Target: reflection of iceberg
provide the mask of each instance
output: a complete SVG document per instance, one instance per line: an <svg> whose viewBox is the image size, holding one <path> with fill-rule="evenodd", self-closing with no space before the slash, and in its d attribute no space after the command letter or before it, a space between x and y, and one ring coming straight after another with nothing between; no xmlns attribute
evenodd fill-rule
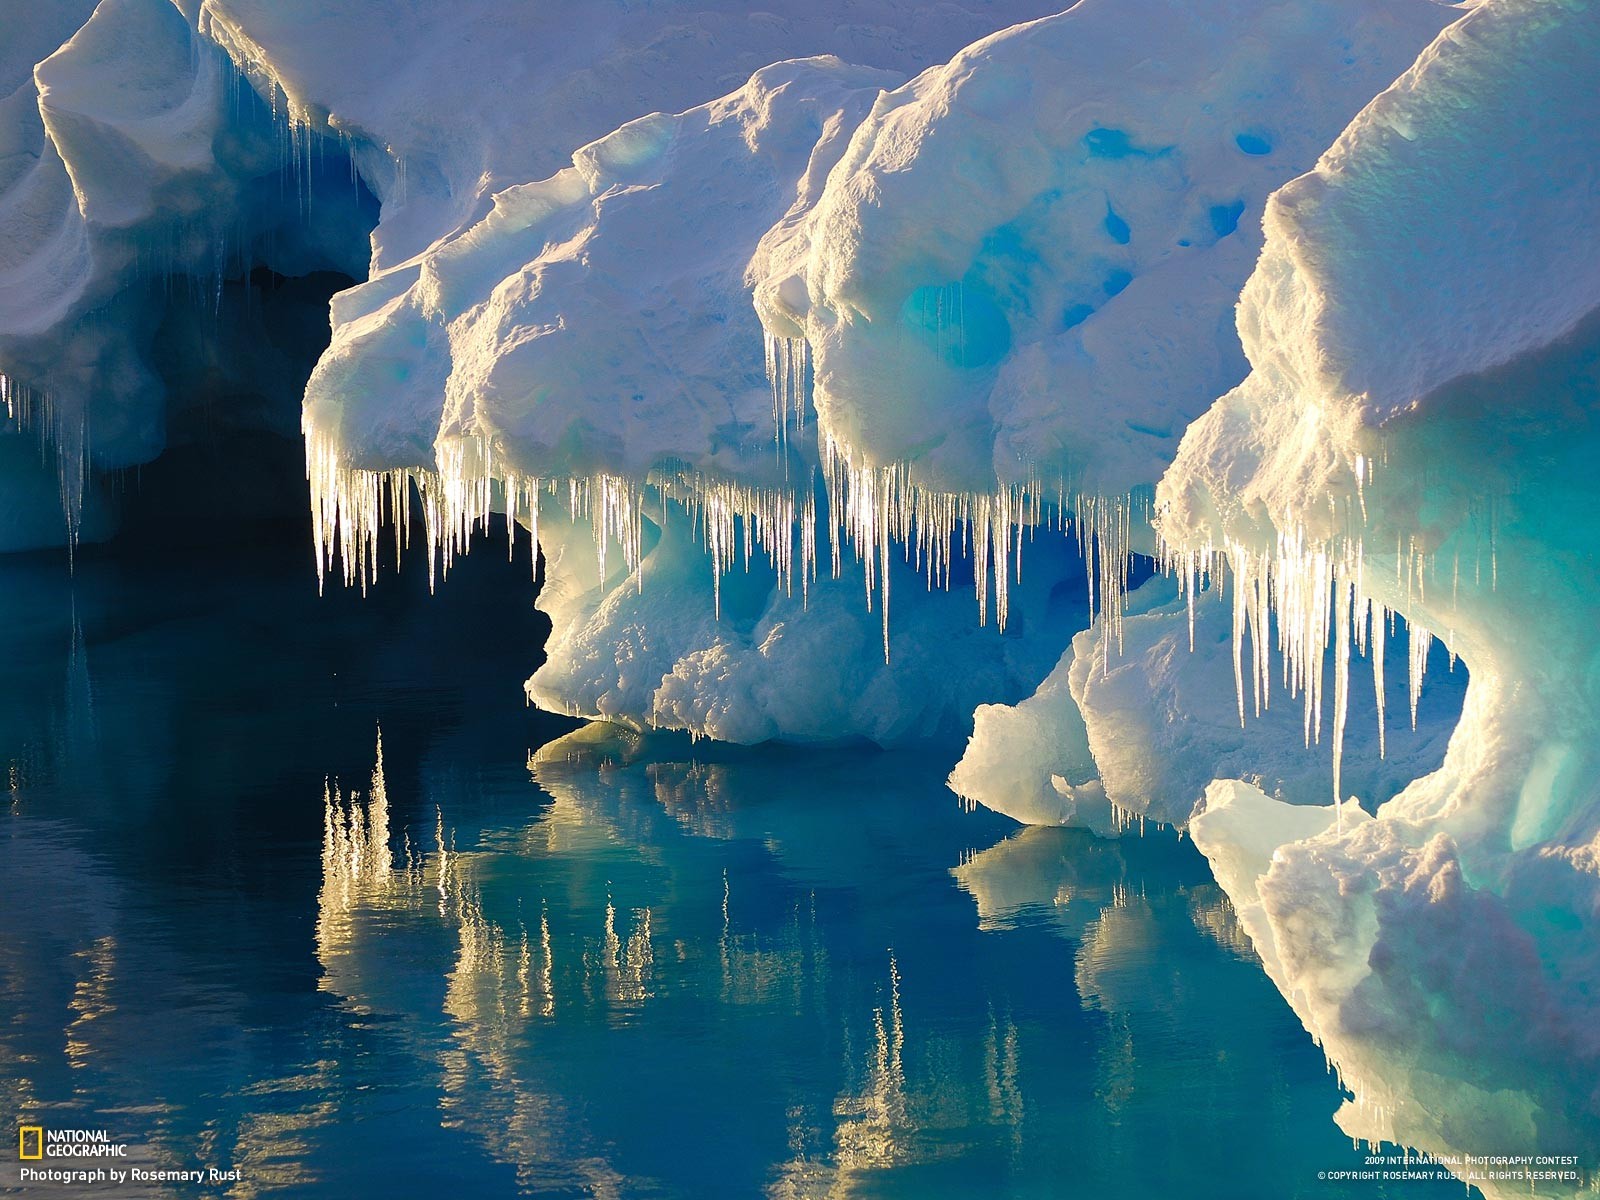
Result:
<svg viewBox="0 0 1600 1200"><path fill-rule="evenodd" d="M815 896L751 927L734 881L696 866L682 811L695 805L687 789L733 798L741 817L751 790L737 765L638 761L597 772L593 754L649 751L628 731L599 730L545 748L537 766L555 801L538 821L509 840L481 838L473 849L439 817L431 852L414 849L409 831L377 836L389 822L381 756L367 798L328 794L319 943L326 988L373 1012L404 1013L427 1023L420 1001L432 998L455 1034L436 1062L448 1112L505 1160L558 1179L563 1161L603 1194L616 1187L615 1156L584 1131L545 1059L552 1036L595 1020L622 1029L673 990L691 987L708 1003L749 1012L757 1024L773 1009L826 1022L836 988L826 944L816 924ZM907 1069L908 1036L896 969L891 963L887 1001L863 1006L827 1038L847 1052L822 1152L829 1194L851 1194L851 1176L936 1155L939 1120L968 1119L980 1093L969 1096L943 1070ZM416 937L415 922L447 933L450 963L441 988L392 970L397 940ZM1002 1082L981 1084L983 1098L996 1086L1008 1097L1015 1091L1016 1033L999 1026L986 1053ZM584 881L578 894L550 889L536 902L515 880L560 870L565 861ZM672 907L657 916L653 895L682 902L696 893L707 924L691 931ZM780 1167L775 1192L791 1191L805 1172ZM758 781L775 778L759 758L747 764ZM650 881L662 868L674 878L669 893ZM953 1041L931 1057L941 1063L959 1050ZM607 865L603 876L587 869L591 857ZM658 795L679 809L677 816L656 804ZM659 781L670 772L675 783L664 795ZM392 846L397 838L408 848L402 860Z"/></svg>
<svg viewBox="0 0 1600 1200"><path fill-rule="evenodd" d="M364 1011L407 1015L429 1024L428 1002L436 1004L459 1032L460 1045L433 1052L447 1121L470 1129L501 1160L519 1164L526 1181L580 1186L599 1196L618 1195L619 1178L601 1157L570 1152L583 1137L562 1105L521 1073L530 1020L549 1019L557 1013L557 967L547 912L541 912L532 934L522 920L514 937L498 922L486 916L473 855L461 852L439 813L431 854L414 843L409 830L402 831L403 857L396 857L389 828L388 798L380 738L368 795L327 792L322 885L319 901L318 954L324 973L321 986ZM624 949L616 933L615 914L608 898L599 952L582 954L581 990L592 1001L597 973L603 1001L638 1002L648 970L648 920ZM436 929L449 935L452 963L441 984L428 968L413 974L385 969L399 940L424 916L437 917Z"/></svg>
<svg viewBox="0 0 1600 1200"><path fill-rule="evenodd" d="M1024 830L971 857L952 872L975 905L979 927L990 937L1024 937L1040 933L1071 944L1065 956L1079 1000L1104 1028L1087 1053L1094 1105L1072 1118L1078 1144L1092 1144L1140 1163L1144 1186L1154 1193L1235 1195L1237 1142L1227 1137L1173 1129L1166 1152L1152 1145L1148 1130L1175 1107L1202 1125L1219 1097L1238 1089L1251 1096L1252 1137L1262 1161L1296 1158L1295 1140L1310 1136L1290 1118L1300 1092L1318 1124L1336 1103L1337 1089L1304 1031L1278 1004L1226 895L1209 877L1202 857L1169 831L1107 841L1080 829L1039 827ZM1297 1053L1308 1059L1306 1074L1295 1086L1272 1076ZM1112 1195L1125 1186L1085 1161L1079 1174ZM1274 1185L1261 1176L1260 1191L1293 1194L1293 1180ZM1337 1165L1325 1148L1312 1169ZM1196 1188L1196 1179L1215 1179L1217 1186ZM1460 1194L1453 1181L1438 1194Z"/></svg>
<svg viewBox="0 0 1600 1200"><path fill-rule="evenodd" d="M82 845L84 833L71 823L12 812L0 820L0 909L9 919L0 947L0 999L8 1018L0 1033L0 1099L19 1122L37 1121L51 1128L104 1127L129 1150L115 1165L150 1170L192 1169L200 1145L206 1166L240 1167L262 1188L305 1187L320 1179L310 1148L330 1118L328 1061L314 1062L278 1077L256 1057L269 1040L249 1027L253 1002L245 981L211 961L197 962L187 934L150 912L148 899ZM19 1182L15 1157L0 1163L0 1188L26 1195L37 1187ZM134 1180L122 1186L130 1196L168 1196L169 1188ZM51 794L36 784L23 789L30 802ZM192 1095L207 1096L203 1112L184 1103ZM174 1053L174 1029L181 1029L182 1051ZM269 1111L262 1111L260 1096L272 1095ZM237 1046L237 1059L220 1051Z"/></svg>
<svg viewBox="0 0 1600 1200"><path fill-rule="evenodd" d="M727 1157L730 1187L777 1196L919 1195L975 1186L1013 1169L1042 1189L1066 1163L1053 1149L1061 1123L1105 1125L1108 1143L1133 1154L1132 1133L1108 1127L1101 1097L1116 1079L1149 1100L1230 1045L1229 1085L1246 1095L1249 1073L1281 1074L1285 1048L1252 1039L1267 993L1258 973L1197 932L1195 913L1223 903L1192 850L1171 838L1095 844L1081 830L1032 830L974 854L970 839L995 837L997 819L954 807L924 757L853 751L776 756L594 726L539 751L532 768L550 800L527 816L526 800L485 808L512 817L476 820L470 794L457 789L420 837L421 874L394 871L411 907L383 897L350 906L355 934L326 950L327 986L363 1011L390 1016L442 1086L448 1118L501 1160L552 1181L604 1175L692 1190L681 1153L736 1138L740 1151ZM1027 907L1076 889L1074 949L1036 931ZM1294 1103L1315 1107L1327 1099L1318 1056L1302 1045L1301 1067ZM995 896L993 933L975 929L965 885ZM646 995L631 990L645 937L651 950ZM344 890L336 867L325 894L343 919ZM1184 1007L1216 1008L1213 1027L1189 1024ZM406 831L391 828L392 865L403 868ZM1269 1012L1264 1028L1280 1040L1295 1027ZM685 1078L693 1078L694 1111L680 1112ZM1152 975L1161 1000L1138 999ZM1238 988L1257 989L1240 1017ZM1073 985L1086 988L1087 1018Z"/></svg>
<svg viewBox="0 0 1600 1200"><path fill-rule="evenodd" d="M976 902L980 929L1001 930L1014 927L1016 923L1041 915L1065 937L1082 938L1084 929L1125 895L1129 885L1127 862L1118 844L1094 838L1083 831L1037 826L1026 828L953 869L951 873Z"/></svg>
<svg viewBox="0 0 1600 1200"><path fill-rule="evenodd" d="M1104 943L1108 928L1122 919L1112 915L1135 910L1148 912L1147 880L1156 880L1163 889L1176 883L1196 927L1224 949L1254 962L1254 953L1225 894L1213 883L1192 877L1197 863L1163 832L1135 841L1107 841L1080 829L1037 826L1024 829L954 867L951 874L976 903L979 929L997 931L1041 925L1070 940L1083 943L1090 962L1108 959ZM1097 973L1082 974L1084 960L1080 957L1080 987L1085 996L1098 995L1098 989L1084 984Z"/></svg>

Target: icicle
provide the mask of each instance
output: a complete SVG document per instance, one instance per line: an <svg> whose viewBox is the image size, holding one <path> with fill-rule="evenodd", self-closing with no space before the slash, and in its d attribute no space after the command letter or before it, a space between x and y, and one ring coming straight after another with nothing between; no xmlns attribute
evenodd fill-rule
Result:
<svg viewBox="0 0 1600 1200"><path fill-rule="evenodd" d="M1241 727L1245 725L1246 717L1242 651L1246 625L1249 620L1248 606L1251 592L1242 581L1236 580L1233 595L1232 659L1235 684L1237 713ZM1192 653L1194 646L1193 617L1193 605L1191 596L1190 611L1190 648ZM1259 701L1257 708L1259 715Z"/></svg>
<svg viewBox="0 0 1600 1200"><path fill-rule="evenodd" d="M1412 730L1417 728L1417 716L1427 658L1432 640L1431 632L1413 621L1409 626L1410 639L1408 660L1409 674L1409 694Z"/></svg>
<svg viewBox="0 0 1600 1200"><path fill-rule="evenodd" d="M1378 741L1380 758L1386 757L1386 729L1385 713L1386 699L1385 668L1386 631L1384 626L1389 610L1377 608L1368 601L1368 611L1371 628L1369 639L1376 701Z"/></svg>
<svg viewBox="0 0 1600 1200"><path fill-rule="evenodd" d="M552 479L520 475L488 440L467 434L440 439L435 447L436 466L372 470L348 465L335 440L306 425L305 434L319 586L337 563L346 585L367 587L378 578L380 532L392 525L397 563L410 542L411 505L414 494L427 551L430 588L502 511L507 522L507 553L514 556L519 522L532 529L537 570L539 492L563 493L572 517L590 522L602 587L613 585L612 557L619 549L632 584L642 588L644 504L677 504L686 510L712 564L714 611L720 616L722 576L738 564L748 570L758 551L765 554L789 596L798 570L805 604L818 569L818 481L814 470L803 487L755 487L669 470L640 481L608 474ZM1022 546L1038 526L1051 518L1036 480L1004 486L982 495L922 488L903 463L878 468L826 435L820 439L821 489L828 505L830 556L834 578L842 574L842 550L848 543L861 566L864 606L879 613L888 657L890 572L895 543L931 589L950 586L955 554L971 556L979 624L987 624L991 595L996 623L1003 632L1009 622L1011 585L1021 578ZM1120 651L1129 575L1132 509L1127 497L1073 496L1072 500L1091 593L1091 619L1105 619ZM765 352L778 416L803 408L808 355L802 342L770 338ZM1206 572L1198 555L1186 564L1191 606ZM1057 504L1067 496L1058 484Z"/></svg>
<svg viewBox="0 0 1600 1200"><path fill-rule="evenodd" d="M809 344L802 338L779 337L763 331L766 374L772 392L775 445L781 454L787 443L792 413L795 430L804 431L809 371Z"/></svg>
<svg viewBox="0 0 1600 1200"><path fill-rule="evenodd" d="M1343 742L1348 710L1348 682L1353 614L1352 596L1353 584L1343 579L1335 579L1335 681L1334 712L1332 738L1332 769L1334 802L1340 830L1343 826L1341 779Z"/></svg>
<svg viewBox="0 0 1600 1200"><path fill-rule="evenodd" d="M1231 541L1219 551L1211 547L1177 549L1163 544L1158 553L1158 565L1176 576L1191 611L1201 587L1200 565L1217 557L1228 564L1235 589L1232 608L1236 709L1244 719L1244 636L1252 640L1251 671L1258 715L1269 704L1270 690L1269 628L1276 621L1276 648L1282 659L1282 678L1289 693L1302 698L1304 735L1308 746L1319 741L1330 648L1333 673L1333 781L1335 805L1342 809L1342 750L1348 721L1352 648L1371 657L1377 713L1379 754L1386 757L1386 641L1395 631L1396 611L1367 596L1365 546L1353 532L1322 543L1310 542L1303 527L1294 526L1278 532L1273 550L1266 552ZM1396 538L1396 590L1420 603L1433 565L1416 538ZM1411 721L1415 729L1426 662L1434 633L1411 621L1408 663Z"/></svg>

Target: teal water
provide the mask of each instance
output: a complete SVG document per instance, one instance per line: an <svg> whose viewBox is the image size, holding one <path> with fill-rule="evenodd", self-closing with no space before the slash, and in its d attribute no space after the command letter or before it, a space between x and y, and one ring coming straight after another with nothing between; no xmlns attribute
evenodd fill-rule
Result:
<svg viewBox="0 0 1600 1200"><path fill-rule="evenodd" d="M1329 1183L1317 1173L1361 1168L1364 1158L1331 1122L1342 1095L1319 1053L1261 972L1201 857L1170 831L1109 842L963 810L941 783L957 752L722 750L669 737L630 738L524 709L520 691L543 633L523 563L475 554L433 598L415 571L369 596L317 592L305 549L293 539L263 548L81 559L72 577L53 559L2 567L0 756L9 784L0 825L0 1103L22 1123L106 1130L143 1169L237 1169L237 1183L103 1186L20 1182L12 1154L0 1161L0 1190L30 1195L430 1196L1305 1197L1461 1194L1460 1184Z"/></svg>

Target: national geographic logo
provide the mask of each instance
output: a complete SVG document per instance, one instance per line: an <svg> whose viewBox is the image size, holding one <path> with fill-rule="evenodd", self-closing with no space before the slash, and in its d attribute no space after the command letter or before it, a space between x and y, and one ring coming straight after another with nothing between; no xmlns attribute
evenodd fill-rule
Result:
<svg viewBox="0 0 1600 1200"><path fill-rule="evenodd" d="M80 1159L84 1158L127 1157L127 1144L111 1140L108 1130L100 1129L47 1129L39 1125L19 1125L18 1130L18 1156L20 1160L30 1162L61 1158Z"/></svg>

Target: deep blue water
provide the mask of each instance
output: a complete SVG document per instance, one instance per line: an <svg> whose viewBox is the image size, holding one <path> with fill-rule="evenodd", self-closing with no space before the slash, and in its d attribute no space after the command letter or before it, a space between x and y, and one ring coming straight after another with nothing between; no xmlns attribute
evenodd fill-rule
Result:
<svg viewBox="0 0 1600 1200"><path fill-rule="evenodd" d="M1460 1196L1460 1185L1334 1184L1316 1177L1363 1162L1330 1119L1342 1096L1317 1050L1260 971L1200 856L1170 832L1109 842L963 810L941 783L956 753L714 749L675 738L629 739L524 709L520 689L543 634L524 562L475 553L433 598L415 570L363 599L338 589L319 599L307 551L295 538L252 547L83 556L71 578L53 558L0 565L0 759L10 787L0 825L0 1107L23 1123L107 1130L142 1167L239 1169L233 1186L26 1187L23 1195L1142 1197ZM16 1191L18 1163L0 1160L0 1190ZM370 784L381 725L383 802Z"/></svg>

